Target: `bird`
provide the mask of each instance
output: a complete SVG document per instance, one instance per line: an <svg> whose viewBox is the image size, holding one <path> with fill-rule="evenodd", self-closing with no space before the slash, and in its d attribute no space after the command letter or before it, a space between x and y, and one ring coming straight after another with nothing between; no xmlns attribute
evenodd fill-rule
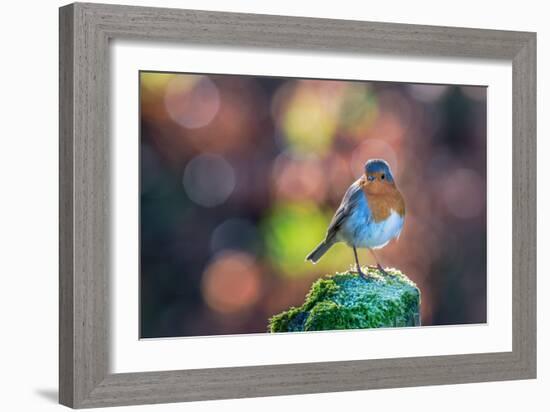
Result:
<svg viewBox="0 0 550 412"><path fill-rule="evenodd" d="M328 227L325 238L305 259L315 264L335 243L343 242L353 249L357 272L363 279L367 279L360 266L357 253L357 248L365 248L369 250L375 259L377 269L387 275L373 250L382 248L394 239L398 239L404 226L405 216L405 200L397 187L389 165L384 159L369 159L364 166L364 172L347 190Z"/></svg>

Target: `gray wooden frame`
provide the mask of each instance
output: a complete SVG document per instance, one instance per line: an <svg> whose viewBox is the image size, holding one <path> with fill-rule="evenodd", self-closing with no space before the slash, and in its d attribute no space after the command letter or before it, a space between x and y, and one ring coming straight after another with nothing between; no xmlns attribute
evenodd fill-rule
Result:
<svg viewBox="0 0 550 412"><path fill-rule="evenodd" d="M294 394L534 378L536 374L536 36L532 33L290 17L76 3L60 8L60 349L60 403L76 408ZM511 352L387 359L119 374L109 374L108 316L109 206L109 40L114 38L185 42L203 45L213 44L268 48L415 55L467 58L491 58L512 61L513 69L513 348Z"/></svg>

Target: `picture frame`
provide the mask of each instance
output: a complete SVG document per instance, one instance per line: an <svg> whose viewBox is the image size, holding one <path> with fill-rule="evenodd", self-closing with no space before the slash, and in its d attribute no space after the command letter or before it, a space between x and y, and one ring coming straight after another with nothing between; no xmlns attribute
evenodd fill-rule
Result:
<svg viewBox="0 0 550 412"><path fill-rule="evenodd" d="M96 4L74 3L60 8L60 194L59 403L76 408L252 397L536 378L536 37L535 33L263 15ZM109 181L110 159L109 128L109 42L114 39L152 40L207 45L242 46L256 48L347 52L436 57L501 59L512 63L513 113L513 199L512 314L513 322L512 351L508 352L255 366L110 374L109 321L109 271L110 247Z"/></svg>

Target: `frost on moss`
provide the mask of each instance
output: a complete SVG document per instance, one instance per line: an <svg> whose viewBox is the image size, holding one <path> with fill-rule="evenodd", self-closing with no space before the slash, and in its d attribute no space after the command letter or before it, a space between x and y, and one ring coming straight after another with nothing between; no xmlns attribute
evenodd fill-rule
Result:
<svg viewBox="0 0 550 412"><path fill-rule="evenodd" d="M396 269L386 269L388 276L384 275L375 268L362 268L367 275L368 279L363 279L353 272L339 273L318 280L314 282L302 306L293 307L270 318L268 327L270 332L286 332L391 327L420 326L420 292L416 285L406 276Z"/></svg>

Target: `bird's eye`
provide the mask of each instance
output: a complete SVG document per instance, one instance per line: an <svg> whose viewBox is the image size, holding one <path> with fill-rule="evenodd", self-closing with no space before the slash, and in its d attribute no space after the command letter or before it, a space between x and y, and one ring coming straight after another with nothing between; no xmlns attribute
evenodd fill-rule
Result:
<svg viewBox="0 0 550 412"><path fill-rule="evenodd" d="M385 174L381 174L380 178L382 179L380 180L384 180L385 178Z"/></svg>
<svg viewBox="0 0 550 412"><path fill-rule="evenodd" d="M375 177L371 175L372 176L369 176L367 177L368 181L372 181L376 178Z"/></svg>

